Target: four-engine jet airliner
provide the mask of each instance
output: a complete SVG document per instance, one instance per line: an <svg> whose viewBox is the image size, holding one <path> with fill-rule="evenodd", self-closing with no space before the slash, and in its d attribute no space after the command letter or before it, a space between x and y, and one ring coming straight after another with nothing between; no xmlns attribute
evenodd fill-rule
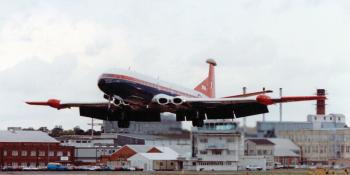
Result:
<svg viewBox="0 0 350 175"><path fill-rule="evenodd" d="M105 102L87 103L61 103L61 101L56 99L50 99L44 102L25 102L31 105L44 105L59 109L78 107L81 115L82 116L111 121L118 121L118 127L123 128L129 127L130 121L160 121L160 114L164 112L176 113L176 121L192 121L193 126L203 127L203 120L208 119L228 119L244 117L259 114L268 113L267 106L272 104L296 101L317 100L325 100L326 96L301 96L291 97L271 98L265 94L273 91L263 91L238 95L219 98L215 98L215 75L214 77L216 62L212 59L208 59L209 69L209 73L208 77L192 90L184 88L168 83L129 71L120 71L116 73L105 73L101 75L98 81L98 86L104 94Z"/></svg>

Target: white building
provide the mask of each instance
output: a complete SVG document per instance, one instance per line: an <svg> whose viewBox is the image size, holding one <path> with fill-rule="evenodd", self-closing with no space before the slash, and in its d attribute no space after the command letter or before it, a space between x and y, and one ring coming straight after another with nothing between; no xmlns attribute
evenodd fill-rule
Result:
<svg viewBox="0 0 350 175"><path fill-rule="evenodd" d="M192 142L192 156L189 160L184 163L184 169L191 170L211 170L222 171L237 170L238 163L241 150L241 134L237 130L237 123L231 121L227 122L210 121L206 121L205 125L201 128L198 128L197 131L193 131Z"/></svg>
<svg viewBox="0 0 350 175"><path fill-rule="evenodd" d="M153 170L159 171L180 170L181 168L181 164L178 160L179 154L170 148L166 147L153 147L159 150L161 152L156 152L138 153L128 159L128 162L130 162L131 167L136 167L134 168L142 169L145 171L155 171Z"/></svg>

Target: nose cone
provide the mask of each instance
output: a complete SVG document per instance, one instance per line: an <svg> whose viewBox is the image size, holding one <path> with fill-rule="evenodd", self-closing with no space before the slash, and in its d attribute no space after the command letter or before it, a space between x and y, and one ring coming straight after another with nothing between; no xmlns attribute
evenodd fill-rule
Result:
<svg viewBox="0 0 350 175"><path fill-rule="evenodd" d="M104 92L105 92L107 84L106 80L102 77L100 79L99 77L98 83L97 83L100 90Z"/></svg>

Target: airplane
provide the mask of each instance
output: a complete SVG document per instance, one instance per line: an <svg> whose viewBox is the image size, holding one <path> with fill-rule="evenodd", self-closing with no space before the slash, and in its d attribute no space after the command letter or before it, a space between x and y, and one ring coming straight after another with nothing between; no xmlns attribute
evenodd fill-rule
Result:
<svg viewBox="0 0 350 175"><path fill-rule="evenodd" d="M104 98L108 101L87 103L63 103L59 100L55 99L50 99L47 101L28 101L27 104L32 105L40 105L49 106L58 110L75 107L79 108L80 116L93 118L110 121L118 121L118 128L128 128L131 121L153 122L161 120L161 113L168 112L176 114L176 121L192 121L193 127L202 127L205 119L231 119L245 117L269 112L267 106L273 104L298 101L317 100L325 100L326 96L295 96L276 98L272 98L265 94L273 92L270 90L265 90L251 93L247 93L219 98L215 98L215 68L217 64L214 59L209 59L205 62L209 64L209 74L202 82L193 89L188 89L156 79L130 71L119 70L118 72L110 72L102 74L98 80L98 87L104 94Z"/></svg>

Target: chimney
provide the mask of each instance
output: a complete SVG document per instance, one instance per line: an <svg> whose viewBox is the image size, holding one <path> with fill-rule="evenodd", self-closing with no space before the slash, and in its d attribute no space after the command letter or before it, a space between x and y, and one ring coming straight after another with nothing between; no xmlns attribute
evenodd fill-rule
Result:
<svg viewBox="0 0 350 175"><path fill-rule="evenodd" d="M325 115L325 100L317 100L316 109L316 114L319 115ZM326 95L325 90L326 89L317 89L317 96L324 96Z"/></svg>

